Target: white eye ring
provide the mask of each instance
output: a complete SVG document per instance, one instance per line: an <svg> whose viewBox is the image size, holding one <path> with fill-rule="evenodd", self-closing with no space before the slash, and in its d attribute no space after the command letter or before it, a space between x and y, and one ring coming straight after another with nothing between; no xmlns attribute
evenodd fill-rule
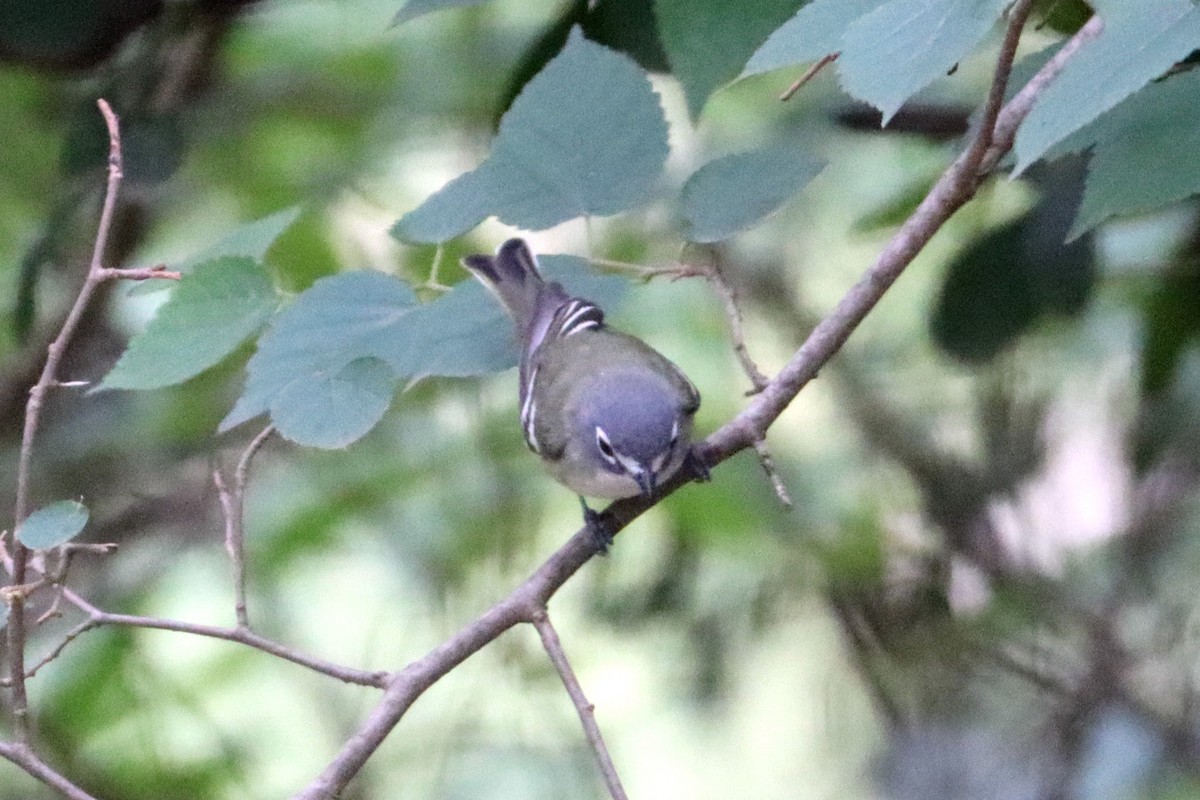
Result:
<svg viewBox="0 0 1200 800"><path fill-rule="evenodd" d="M606 434L600 427L596 427L595 431L596 435L596 443L602 457L611 464L616 465L617 461L615 452Z"/></svg>

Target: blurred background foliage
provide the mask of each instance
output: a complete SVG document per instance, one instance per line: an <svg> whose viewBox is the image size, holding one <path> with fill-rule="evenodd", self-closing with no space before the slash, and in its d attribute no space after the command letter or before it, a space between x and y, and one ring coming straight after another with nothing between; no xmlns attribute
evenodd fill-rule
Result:
<svg viewBox="0 0 1200 800"><path fill-rule="evenodd" d="M556 597L551 608L632 796L715 798L1186 798L1200 792L1195 571L1200 559L1196 497L1200 424L1200 220L1194 200L1108 224L1064 246L1087 167L1083 156L989 184L935 239L837 357L773 427L769 439L796 507L783 510L751 454L721 465L709 486L686 488L648 513ZM105 147L94 98L110 98L123 118L128 169L109 265L172 264L244 222L301 203L301 218L267 254L278 283L293 293L338 270L372 268L424 283L436 249L400 246L386 234L397 218L483 158L494 124L520 86L560 48L572 23L652 70L671 125L670 186L714 156L784 134L829 164L797 200L757 229L707 250L740 295L750 351L771 374L856 278L950 159L986 86L995 47L985 48L899 113L888 128L840 93L828 70L785 105L774 99L797 76L783 71L745 80L714 95L699 116L696 98L733 75L694 75L686 91L669 75L647 2L492 2L392 23L399 0L5 0L0 3L0 285L9 286L0 315L1 487L10 504L25 395L82 276L96 221ZM485 380L427 380L407 389L379 427L346 451L318 452L272 442L256 463L247 516L251 619L260 631L336 661L389 670L420 656L516 585L578 525L576 500L536 470L515 422L515 378L508 374ZM99 797L142 799L283 797L315 775L377 697L242 647L172 633L108 629L87 633L30 683L39 745L51 763ZM213 432L239 393L244 356L172 390L55 394L35 458L34 504L83 497L93 512L86 539L121 543L115 556L79 559L71 583L104 609L229 624L234 610L211 469L233 460L254 431ZM578 798L603 796L573 710L531 630L509 632L428 691L375 757L346 798ZM681 363L705 395L698 428L713 430L741 407L745 390L719 302L702 280L640 283L612 316ZM531 238L539 251L587 253L652 267L673 263L681 244L672 207L657 202L633 214L562 225ZM68 379L98 380L166 294L117 287L90 314L65 366ZM1024 53L1077 29L1087 15L1082 3L1045 3ZM458 255L492 249L509 231L490 221L441 252L441 281L461 281ZM0 765L0 799L51 796L14 767ZM70 613L37 629L30 653L41 655L76 621Z"/></svg>

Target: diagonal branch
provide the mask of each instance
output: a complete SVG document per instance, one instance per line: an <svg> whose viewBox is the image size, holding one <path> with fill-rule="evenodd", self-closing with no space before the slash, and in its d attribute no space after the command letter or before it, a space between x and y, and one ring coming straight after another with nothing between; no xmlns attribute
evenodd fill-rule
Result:
<svg viewBox="0 0 1200 800"><path fill-rule="evenodd" d="M993 165L1010 148L1016 130L1038 96L1084 42L1099 34L1098 24L1088 23L1008 104L1000 107L1021 31L1034 3L1030 0L1018 0L1009 11L1009 22L982 120L967 150L948 168L917 209L884 248L873 265L816 328L779 374L733 419L710 436L700 448L712 466L753 445L840 347L926 244L958 209L971 199ZM593 538L586 528L580 530L508 596L435 649L397 673L373 711L317 778L294 796L294 800L331 800L339 795L414 702L428 687L517 623L533 621L539 608L595 553ZM654 504L637 498L615 502L607 511L616 532ZM667 495L695 476L678 474L664 485L660 497Z"/></svg>
<svg viewBox="0 0 1200 800"><path fill-rule="evenodd" d="M20 743L0 742L0 756L8 760L56 791L67 800L97 800L93 796L74 784L43 761L28 745Z"/></svg>
<svg viewBox="0 0 1200 800"><path fill-rule="evenodd" d="M548 655L559 674L570 697L575 706L587 739L593 750L607 787L613 800L628 800L616 769L595 719L594 707L587 699L562 646L561 642L547 612L543 609L533 616L532 623L537 630Z"/></svg>

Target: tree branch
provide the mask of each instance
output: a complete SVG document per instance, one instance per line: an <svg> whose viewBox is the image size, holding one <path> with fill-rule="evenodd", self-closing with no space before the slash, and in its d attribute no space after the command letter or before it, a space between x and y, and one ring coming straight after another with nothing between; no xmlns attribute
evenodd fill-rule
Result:
<svg viewBox="0 0 1200 800"><path fill-rule="evenodd" d="M741 412L702 443L703 456L714 466L762 439L765 431L840 347L909 264L949 218L974 195L984 176L980 171L986 155L1007 152L1017 128L1034 101L1082 43L1096 34L1091 23L1082 29L1055 59L1051 60L1011 102L1000 108L1021 30L1031 11L1032 0L1018 0L1010 11L1008 25L982 121L969 147L944 173L921 204L889 242L875 262L811 334L779 374ZM337 797L414 702L432 684L518 622L531 622L539 609L596 551L591 533L583 527L507 597L422 658L397 673L374 710L314 781L295 795L293 800L331 800ZM607 510L615 533L662 498L696 476L678 474L665 483L656 501L633 498L613 503Z"/></svg>
<svg viewBox="0 0 1200 800"><path fill-rule="evenodd" d="M96 798L74 784L54 770L37 756L26 744L18 743L0 742L0 756L12 762L43 783L51 787L68 800L96 800Z"/></svg>
<svg viewBox="0 0 1200 800"><path fill-rule="evenodd" d="M48 347L47 359L38 380L30 390L18 463L12 546L11 587L20 587L26 582L29 551L16 537L16 530L28 514L30 467L44 399L48 390L58 384L58 368L96 289L103 281L103 260L123 174L119 122L108 103L101 98L97 104L105 120L110 140L107 187L89 268L82 286L58 334ZM10 610L7 629L8 656L14 726L18 743L26 744L30 737L24 660L25 640L25 596L16 591L10 597Z"/></svg>
<svg viewBox="0 0 1200 800"><path fill-rule="evenodd" d="M628 800L595 718L593 705L588 701L564 651L560 640L547 612L543 609L533 616L532 622L551 661L560 675L567 692L575 706L587 739L593 750L606 785L613 800Z"/></svg>

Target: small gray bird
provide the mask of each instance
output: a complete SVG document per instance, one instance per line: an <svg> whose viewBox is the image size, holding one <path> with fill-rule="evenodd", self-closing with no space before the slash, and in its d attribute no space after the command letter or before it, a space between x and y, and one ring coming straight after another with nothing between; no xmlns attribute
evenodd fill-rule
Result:
<svg viewBox="0 0 1200 800"><path fill-rule="evenodd" d="M511 238L493 256L471 255L462 263L499 298L513 320L521 349L519 384L520 418L527 444L544 462L554 477L579 495L585 521L602 553L613 539L601 515L589 508L584 497L615 499L639 495L651 498L659 485L686 464L698 480L708 480L708 468L689 440L701 396L691 382L676 365L639 339L606 326L602 309L585 299L570 296L558 282L545 282L538 269L536 259L525 241Z"/></svg>

